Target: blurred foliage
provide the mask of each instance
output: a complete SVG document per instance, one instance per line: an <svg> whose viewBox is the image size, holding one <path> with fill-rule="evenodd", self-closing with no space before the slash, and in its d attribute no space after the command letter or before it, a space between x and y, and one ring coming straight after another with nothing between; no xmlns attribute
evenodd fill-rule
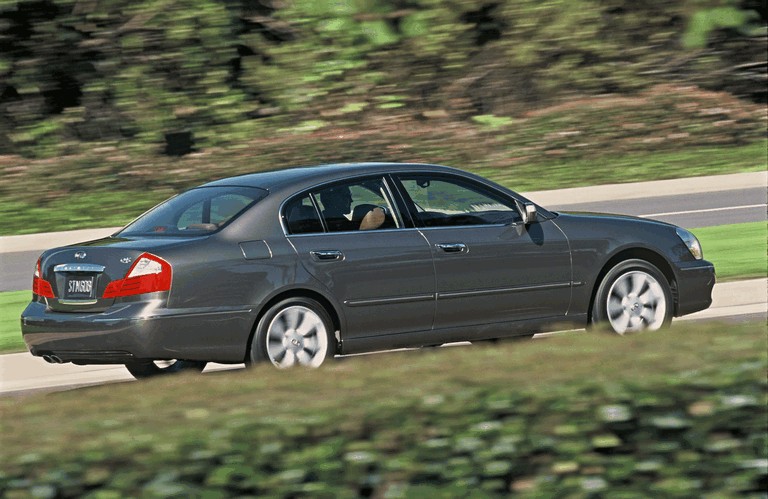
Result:
<svg viewBox="0 0 768 499"><path fill-rule="evenodd" d="M0 211L7 219L0 234L120 224L178 189L231 174L325 162L378 160L444 163L485 173L519 190L764 169L766 126L766 8L762 0L664 0L649 2L610 0L488 2L477 0L247 0L1 0L0 5ZM108 198L111 210L101 209Z"/></svg>
<svg viewBox="0 0 768 499"><path fill-rule="evenodd" d="M81 152L91 143L126 140L144 145L146 153L179 155L216 146L234 146L254 137L270 135L277 128L315 129L320 121L376 127L376 118L396 114L417 118L435 110L458 122L486 116L512 117L579 97L640 92L665 81L730 92L739 97L765 102L765 8L760 3L704 0L642 2L611 0L485 2L478 0L295 0L287 3L268 0L55 0L5 1L0 6L0 153L44 158Z"/></svg>
<svg viewBox="0 0 768 499"><path fill-rule="evenodd" d="M542 340L382 354L345 359L314 370L279 372L270 366L193 377L181 376L50 394L0 398L4 418L3 451L0 455L0 495L7 497L411 497L603 497L763 497L768 483L768 393L765 324L732 326L687 323L666 331L623 338L598 332L566 335Z"/></svg>

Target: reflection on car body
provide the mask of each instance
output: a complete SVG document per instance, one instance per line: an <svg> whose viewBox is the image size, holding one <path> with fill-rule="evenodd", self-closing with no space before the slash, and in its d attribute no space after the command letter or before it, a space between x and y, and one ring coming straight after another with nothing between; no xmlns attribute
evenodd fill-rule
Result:
<svg viewBox="0 0 768 499"><path fill-rule="evenodd" d="M703 259L698 241L688 231L665 223L615 215L555 213L481 177L451 168L429 165L370 163L287 169L222 179L185 192L155 207L110 237L43 252L36 266L33 281L33 299L22 314L22 333L31 353L53 362L125 364L137 378L186 369L201 370L207 362L235 363L267 361L279 367L318 366L332 355L454 342L528 336L565 323L582 327L591 322L604 322L619 334L663 328L674 317L709 307L715 268Z"/></svg>

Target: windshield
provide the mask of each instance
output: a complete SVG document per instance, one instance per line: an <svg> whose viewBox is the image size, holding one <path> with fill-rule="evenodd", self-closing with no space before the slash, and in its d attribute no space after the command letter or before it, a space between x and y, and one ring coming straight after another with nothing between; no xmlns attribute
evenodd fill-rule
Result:
<svg viewBox="0 0 768 499"><path fill-rule="evenodd" d="M116 235L125 237L141 235L164 236L184 236L207 235L226 225L267 195L267 191L257 188L220 186L222 187L201 187L184 192L156 206L131 223Z"/></svg>

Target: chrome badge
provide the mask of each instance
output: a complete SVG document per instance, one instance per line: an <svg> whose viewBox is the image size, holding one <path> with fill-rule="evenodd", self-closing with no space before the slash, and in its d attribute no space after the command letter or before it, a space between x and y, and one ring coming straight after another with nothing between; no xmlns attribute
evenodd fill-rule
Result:
<svg viewBox="0 0 768 499"><path fill-rule="evenodd" d="M133 258L127 257L123 257L125 258L121 258L120 261L121 263L126 264L131 263L132 259Z"/></svg>
<svg viewBox="0 0 768 499"><path fill-rule="evenodd" d="M86 252L82 251L77 251L74 255L75 258L78 259L85 259L86 255L87 256Z"/></svg>

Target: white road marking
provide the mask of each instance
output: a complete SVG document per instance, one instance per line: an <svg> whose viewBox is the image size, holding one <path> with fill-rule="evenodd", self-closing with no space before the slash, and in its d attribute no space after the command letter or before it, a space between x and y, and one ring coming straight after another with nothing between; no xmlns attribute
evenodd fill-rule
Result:
<svg viewBox="0 0 768 499"><path fill-rule="evenodd" d="M768 204L763 203L761 204L745 205L729 207L716 208L681 211L660 213L656 213L639 215L641 217L655 217L676 215L691 214L711 212L726 211L735 210L756 208L761 207L767 207Z"/></svg>

